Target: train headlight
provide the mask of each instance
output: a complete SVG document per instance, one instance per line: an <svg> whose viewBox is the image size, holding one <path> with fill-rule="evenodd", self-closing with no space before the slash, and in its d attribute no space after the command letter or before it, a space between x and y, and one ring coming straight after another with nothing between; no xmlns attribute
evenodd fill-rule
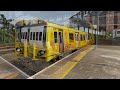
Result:
<svg viewBox="0 0 120 90"><path fill-rule="evenodd" d="M16 48L16 51L19 52L22 50L20 48Z"/></svg>
<svg viewBox="0 0 120 90"><path fill-rule="evenodd" d="M38 52L38 56L46 54L45 53L45 51L41 50Z"/></svg>
<svg viewBox="0 0 120 90"><path fill-rule="evenodd" d="M41 51L41 54L44 54L44 51Z"/></svg>

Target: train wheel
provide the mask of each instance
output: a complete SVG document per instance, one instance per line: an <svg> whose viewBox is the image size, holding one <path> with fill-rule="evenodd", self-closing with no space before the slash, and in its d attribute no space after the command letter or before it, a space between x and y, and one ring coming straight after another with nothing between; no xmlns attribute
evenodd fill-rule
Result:
<svg viewBox="0 0 120 90"><path fill-rule="evenodd" d="M55 59L58 61L62 59L62 56L59 56Z"/></svg>
<svg viewBox="0 0 120 90"><path fill-rule="evenodd" d="M55 63L56 62L56 58L55 58L51 60L51 63Z"/></svg>

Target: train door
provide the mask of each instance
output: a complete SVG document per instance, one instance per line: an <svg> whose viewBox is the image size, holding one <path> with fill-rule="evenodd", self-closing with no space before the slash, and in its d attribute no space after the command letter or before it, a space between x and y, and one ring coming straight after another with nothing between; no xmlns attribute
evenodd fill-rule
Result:
<svg viewBox="0 0 120 90"><path fill-rule="evenodd" d="M62 30L58 30L58 35L59 47L59 52L62 53L63 51L64 46L63 45L63 32L62 34L63 31Z"/></svg>
<svg viewBox="0 0 120 90"><path fill-rule="evenodd" d="M76 47L79 47L79 36L78 38L79 34L80 33L75 33L76 43Z"/></svg>
<svg viewBox="0 0 120 90"><path fill-rule="evenodd" d="M53 49L56 54L60 53L59 52L59 46L58 33L58 29L55 29L54 27L54 48Z"/></svg>

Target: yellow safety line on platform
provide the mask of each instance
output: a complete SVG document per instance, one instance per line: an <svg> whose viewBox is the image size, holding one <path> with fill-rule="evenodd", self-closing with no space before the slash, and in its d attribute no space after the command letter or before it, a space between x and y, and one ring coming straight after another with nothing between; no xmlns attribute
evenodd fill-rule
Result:
<svg viewBox="0 0 120 90"><path fill-rule="evenodd" d="M95 46L93 46L88 49L77 55L78 56L72 59L77 61L77 62L70 61L67 63L60 69L52 75L52 78L63 79L73 68L77 65L78 61L79 61L90 51L93 49L94 49Z"/></svg>
<svg viewBox="0 0 120 90"><path fill-rule="evenodd" d="M4 78L5 79L13 79L19 75L18 73L12 73L12 74Z"/></svg>

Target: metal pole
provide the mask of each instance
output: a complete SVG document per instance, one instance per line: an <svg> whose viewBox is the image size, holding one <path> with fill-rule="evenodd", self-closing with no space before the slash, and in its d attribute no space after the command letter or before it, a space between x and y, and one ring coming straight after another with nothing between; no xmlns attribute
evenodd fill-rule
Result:
<svg viewBox="0 0 120 90"><path fill-rule="evenodd" d="M97 29L96 40L96 47L97 49L98 41L98 37L99 25L99 13L97 16L97 27L96 31Z"/></svg>

